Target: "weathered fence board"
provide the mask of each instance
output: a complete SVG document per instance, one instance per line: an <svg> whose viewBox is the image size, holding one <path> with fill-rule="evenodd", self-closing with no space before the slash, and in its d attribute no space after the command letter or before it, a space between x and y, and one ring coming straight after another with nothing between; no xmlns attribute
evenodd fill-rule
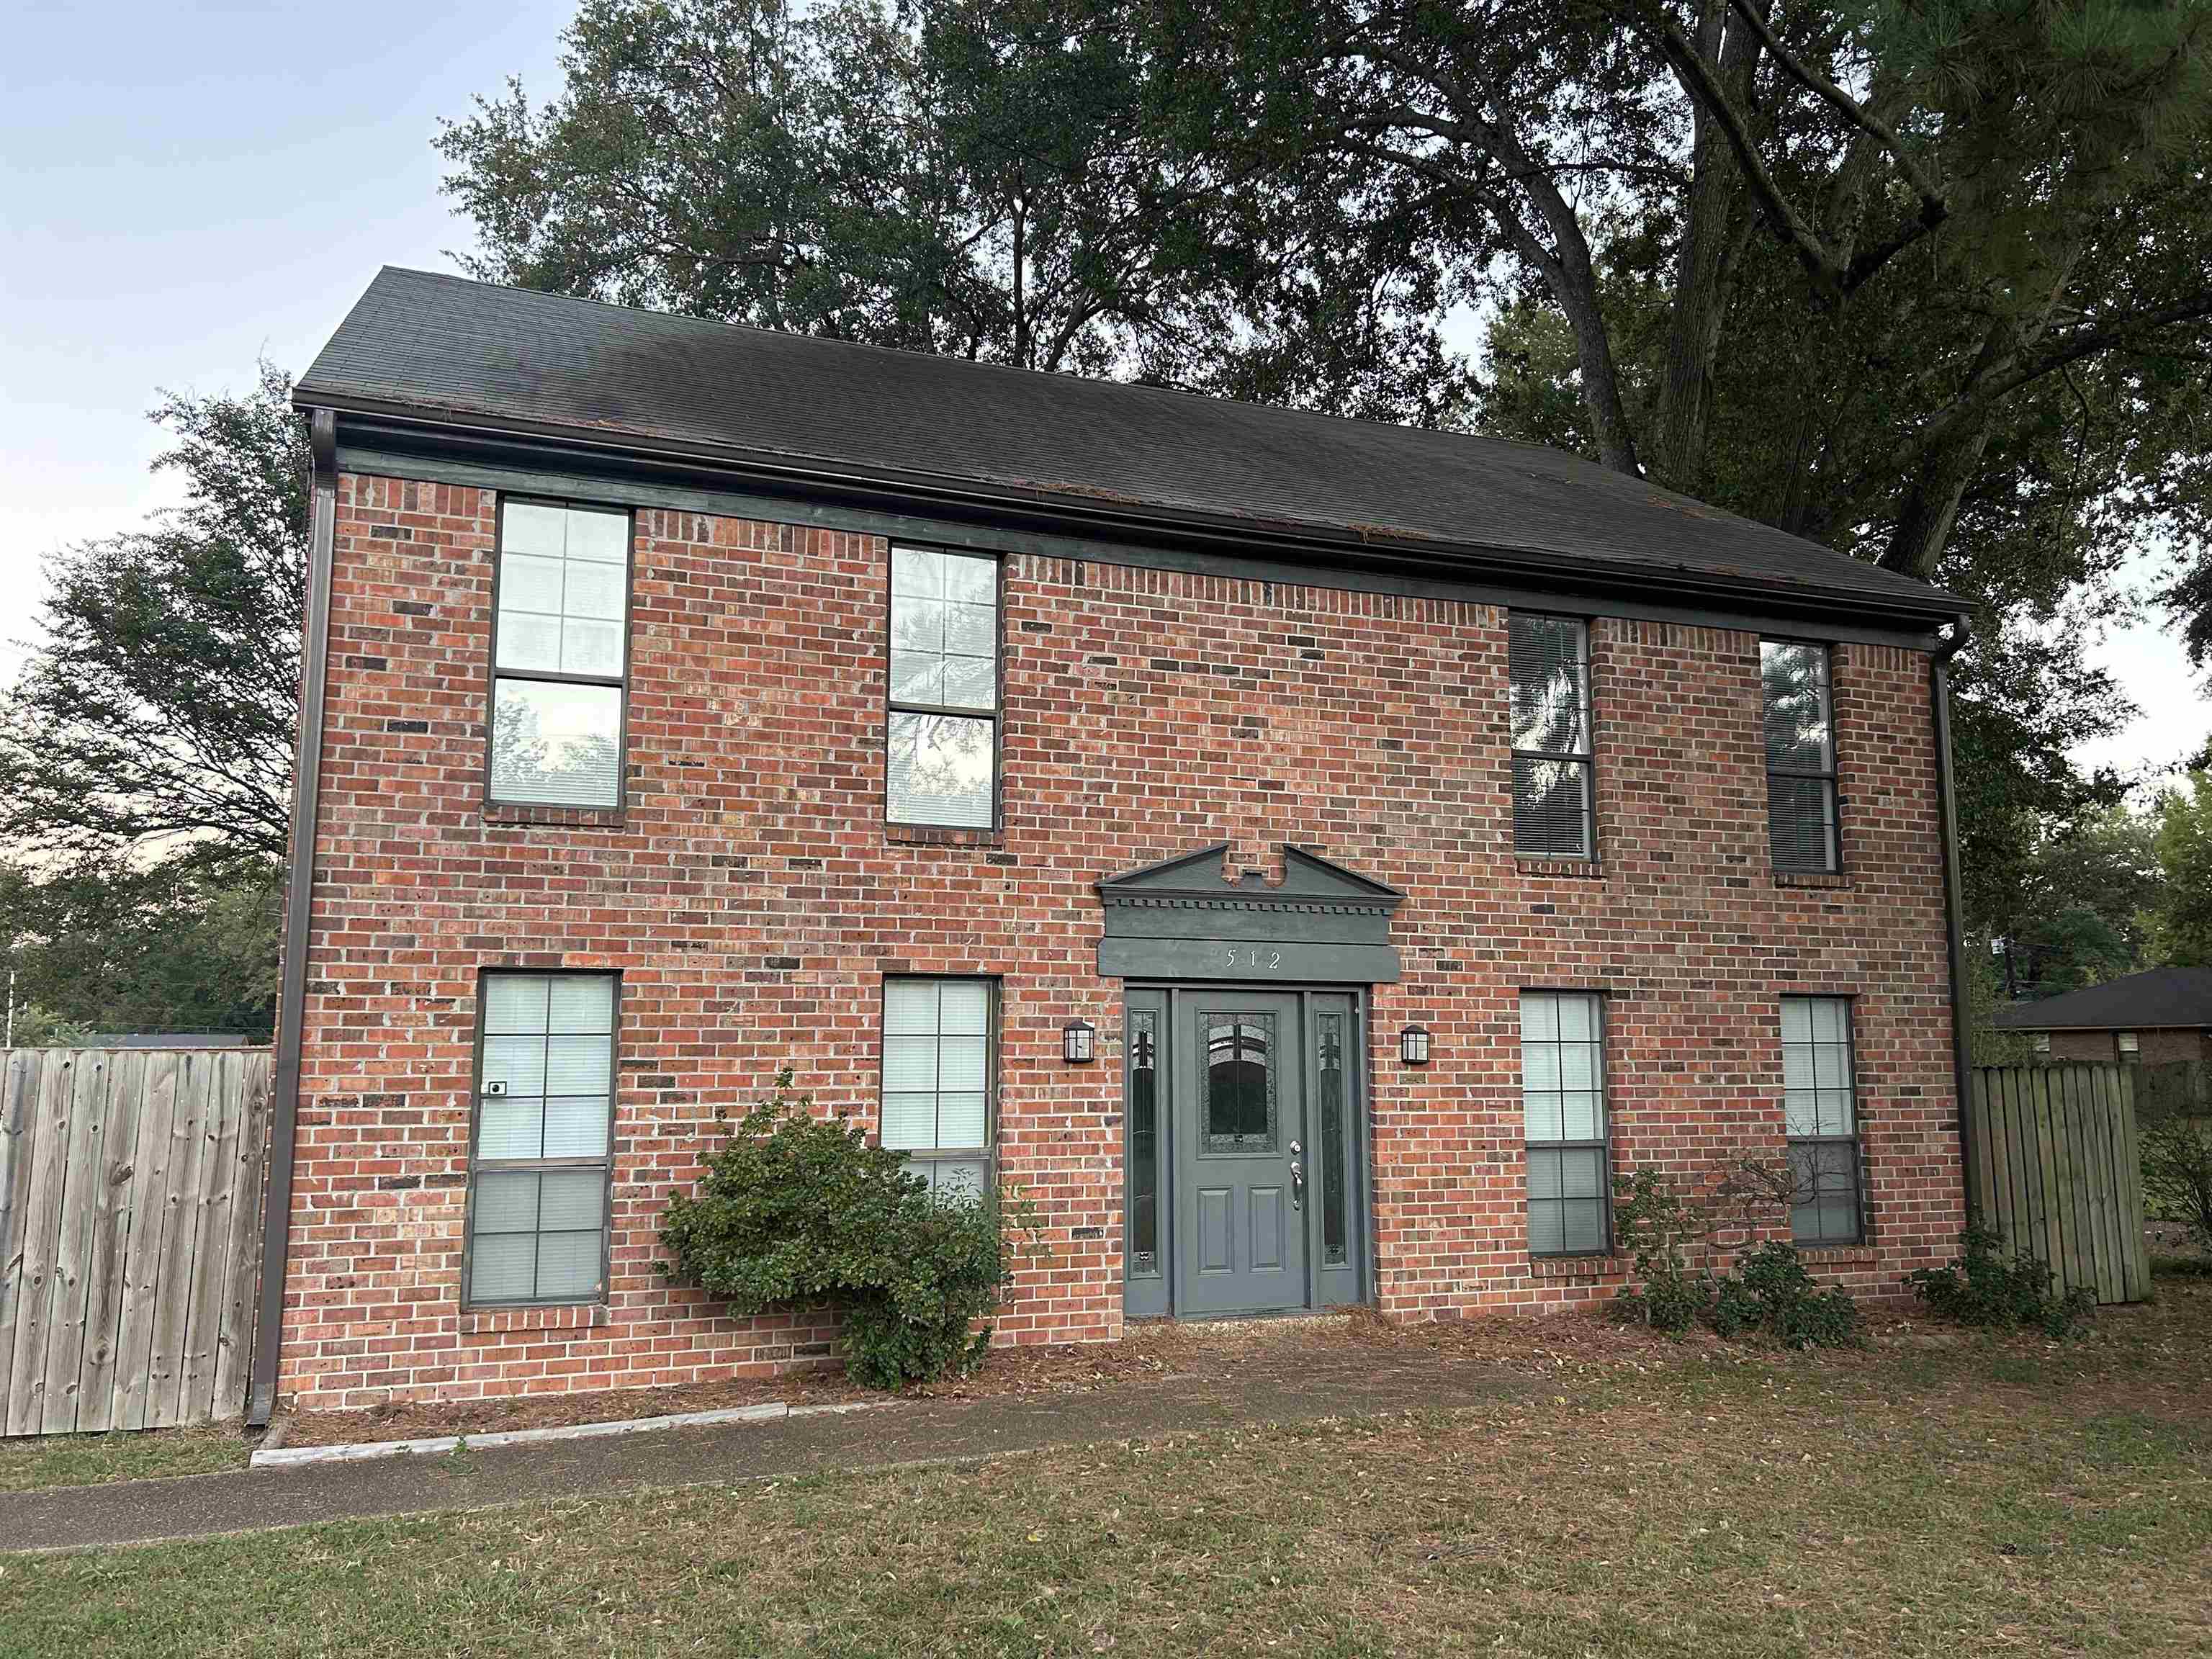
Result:
<svg viewBox="0 0 2212 1659"><path fill-rule="evenodd" d="M33 1164L33 1126L40 1095L40 1070L29 1054L11 1052L6 1071L5 1116L0 1126L0 1432L4 1432L8 1416L6 1391L11 1380L15 1326L22 1294L21 1271Z"/></svg>
<svg viewBox="0 0 2212 1659"><path fill-rule="evenodd" d="M98 1185L93 1194L92 1234L87 1250L79 1373L76 1388L75 1431L96 1433L110 1426L112 1403L115 1342L120 1304L119 1273L126 1246L131 1218L127 1190L147 1057L143 1050L120 1053L110 1078L106 1119L100 1139L100 1158L93 1174Z"/></svg>
<svg viewBox="0 0 2212 1659"><path fill-rule="evenodd" d="M2012 1247L2044 1260L2064 1289L2087 1288L2101 1304L2140 1301L2148 1290L2137 1133L2131 1080L2125 1068L2109 1064L1976 1069L1968 1110L1972 1114L1974 1208Z"/></svg>
<svg viewBox="0 0 2212 1659"><path fill-rule="evenodd" d="M11 1436L169 1425L234 1418L243 1410L258 1262L255 1242L267 1145L270 1057L258 1051L8 1051L0 1074L0 1428Z"/></svg>
<svg viewBox="0 0 2212 1659"><path fill-rule="evenodd" d="M41 1068L38 1103L33 1122L32 1167L21 1248L13 1260L18 1290L11 1371L6 1401L5 1432L12 1436L42 1432L46 1355L52 1298L52 1279L71 1123L72 1090L81 1055L63 1051Z"/></svg>
<svg viewBox="0 0 2212 1659"><path fill-rule="evenodd" d="M182 1054L173 1052L155 1052L150 1057L137 1139L133 1218L117 1340L118 1357L110 1425L119 1430L146 1427L155 1283L161 1258L168 1174L168 1154Z"/></svg>

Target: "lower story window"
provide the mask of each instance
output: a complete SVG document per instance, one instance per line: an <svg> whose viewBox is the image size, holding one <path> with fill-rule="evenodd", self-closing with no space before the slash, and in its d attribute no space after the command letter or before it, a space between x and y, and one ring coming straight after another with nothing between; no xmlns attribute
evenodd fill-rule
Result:
<svg viewBox="0 0 2212 1659"><path fill-rule="evenodd" d="M605 1295L617 982L615 975L541 975L497 973L482 978L479 1047L471 1138L465 1300L473 1305L586 1301Z"/></svg>
<svg viewBox="0 0 2212 1659"><path fill-rule="evenodd" d="M1850 1000L1838 997L1784 997L1781 1006L1788 1153L1793 1180L1791 1220L1795 1242L1808 1245L1853 1244L1863 1241L1859 1140L1856 1111Z"/></svg>
<svg viewBox="0 0 2212 1659"><path fill-rule="evenodd" d="M1603 1089L1602 1000L1595 994L1531 992L1522 995L1523 1090L1530 1253L1538 1255L1601 1253L1609 1249L1607 1145Z"/></svg>
<svg viewBox="0 0 2212 1659"><path fill-rule="evenodd" d="M984 979L894 978L884 982L880 1144L908 1154L909 1167L943 1197L978 1196L988 1188L992 1176L994 1070L995 986Z"/></svg>

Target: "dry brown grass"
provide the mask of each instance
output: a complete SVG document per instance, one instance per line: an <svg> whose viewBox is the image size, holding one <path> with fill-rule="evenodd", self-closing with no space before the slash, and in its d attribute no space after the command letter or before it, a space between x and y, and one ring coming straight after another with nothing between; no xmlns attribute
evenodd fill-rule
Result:
<svg viewBox="0 0 2212 1659"><path fill-rule="evenodd" d="M1493 1328L1166 1333L1136 1347L1160 1367L1311 1362L1316 1346L1431 1344L1472 1364L1515 1364L1543 1384L1466 1411L1231 1430L916 1469L854 1473L319 1528L46 1561L0 1576L0 1629L27 1658L110 1651L241 1653L1152 1655L1188 1653L1660 1655L2195 1654L2212 1649L2212 1439L2201 1404L2212 1382L2212 1280L2165 1281L2153 1307L2111 1312L2086 1343L1953 1337L1893 1324L1865 1352L1810 1358L1551 1326L1516 1336Z"/></svg>

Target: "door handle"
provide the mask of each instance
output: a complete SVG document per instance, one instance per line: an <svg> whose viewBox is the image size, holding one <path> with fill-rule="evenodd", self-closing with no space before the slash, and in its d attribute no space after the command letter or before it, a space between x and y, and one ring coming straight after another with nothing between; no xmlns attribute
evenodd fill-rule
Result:
<svg viewBox="0 0 2212 1659"><path fill-rule="evenodd" d="M1303 1175L1301 1164L1295 1159L1290 1164L1291 1194L1294 1210L1302 1208Z"/></svg>

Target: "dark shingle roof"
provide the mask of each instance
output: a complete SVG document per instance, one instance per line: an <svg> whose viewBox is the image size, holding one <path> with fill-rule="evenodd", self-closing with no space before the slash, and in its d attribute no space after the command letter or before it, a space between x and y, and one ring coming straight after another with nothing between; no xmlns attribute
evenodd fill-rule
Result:
<svg viewBox="0 0 2212 1659"><path fill-rule="evenodd" d="M605 441L626 436L759 460L812 463L860 476L915 477L1054 497L1309 530L1349 541L1386 537L1660 577L1668 575L1860 604L1870 611L1942 617L1962 607L1932 587L1569 455L1528 444L1353 420L732 325L386 267L298 383L298 404L482 418Z"/></svg>
<svg viewBox="0 0 2212 1659"><path fill-rule="evenodd" d="M2003 1006L1995 1011L1992 1022L2000 1028L2021 1030L2108 1029L2130 1030L2168 1027L2212 1027L2212 968L2168 968L2154 969L2042 1000Z"/></svg>

